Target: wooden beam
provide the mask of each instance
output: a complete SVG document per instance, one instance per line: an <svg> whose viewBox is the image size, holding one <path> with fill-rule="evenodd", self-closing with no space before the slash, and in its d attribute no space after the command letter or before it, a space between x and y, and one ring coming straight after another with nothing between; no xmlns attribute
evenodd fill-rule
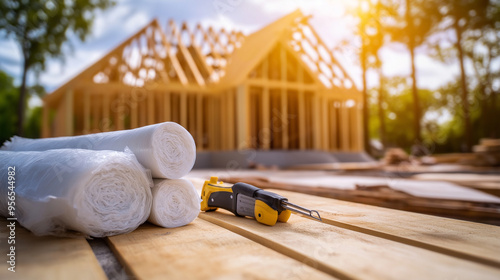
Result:
<svg viewBox="0 0 500 280"><path fill-rule="evenodd" d="M229 150L233 150L237 148L236 145L235 121L237 117L235 111L236 104L235 99L235 94L232 89L227 92L228 98L228 116L229 116L227 120L228 122L228 148Z"/></svg>
<svg viewBox="0 0 500 280"><path fill-rule="evenodd" d="M249 111L249 105L248 87L244 85L239 85L236 90L236 101L237 123L237 149L246 149L250 147L250 142Z"/></svg>
<svg viewBox="0 0 500 280"><path fill-rule="evenodd" d="M205 82L194 60L189 52L185 46L180 35L180 33L177 27L174 22L175 21L170 21L169 26L171 30L172 35L176 38L178 44L177 45L178 52L180 52L184 58L187 64L188 68L193 75L198 85L203 86L205 85Z"/></svg>
<svg viewBox="0 0 500 280"><path fill-rule="evenodd" d="M196 94L196 144L197 150L203 150L203 118L204 114L203 107L203 96L199 94Z"/></svg>
<svg viewBox="0 0 500 280"><path fill-rule="evenodd" d="M306 115L304 91L303 89L298 89L298 111L299 133L299 147L302 151L306 149ZM299 84L303 84L303 70L301 66L302 65L297 65L297 83Z"/></svg>
<svg viewBox="0 0 500 280"><path fill-rule="evenodd" d="M135 95L133 90L130 95L130 110L131 108L130 123L131 129L139 127L138 126L138 107L139 105L137 101L137 97Z"/></svg>
<svg viewBox="0 0 500 280"><path fill-rule="evenodd" d="M102 118L100 122L100 129L105 132L105 131L109 131L110 126L111 122L110 111L110 93L108 92L102 96L103 100L102 113Z"/></svg>
<svg viewBox="0 0 500 280"><path fill-rule="evenodd" d="M180 125L184 127L185 128L187 128L187 123L188 125L187 118L187 92L181 92L180 95Z"/></svg>
<svg viewBox="0 0 500 280"><path fill-rule="evenodd" d="M357 102L356 110L357 109L356 113L357 115L357 123L358 143L358 149L359 151L363 151L365 148L363 138L364 140L363 131L363 121L362 114L363 106L367 106L366 105L359 101L355 101Z"/></svg>
<svg viewBox="0 0 500 280"><path fill-rule="evenodd" d="M281 80L282 84L281 89L281 108L282 130L282 148L286 150L289 148L289 128L288 107L288 94L287 90L284 86L287 82L287 63L286 50L282 47L280 47L280 56L281 66L280 64Z"/></svg>
<svg viewBox="0 0 500 280"><path fill-rule="evenodd" d="M337 114L336 101L330 101L329 105L328 105L330 112L330 143L331 150L335 151L339 149L338 148L337 137L339 132L339 128L337 125Z"/></svg>
<svg viewBox="0 0 500 280"><path fill-rule="evenodd" d="M313 148L317 150L321 149L321 133L320 106L319 102L320 102L319 96L319 92L314 92L312 98L312 114L313 136Z"/></svg>
<svg viewBox="0 0 500 280"><path fill-rule="evenodd" d="M329 145L329 138L330 134L327 132L329 132L329 128L332 124L329 124L328 111L328 104L329 100L324 95L321 99L321 116L322 114L321 120L322 130L321 128L322 140L322 149L326 151L330 150Z"/></svg>
<svg viewBox="0 0 500 280"><path fill-rule="evenodd" d="M169 91L165 91L163 94L163 121L166 122L171 120L171 106L170 97L171 99L170 93Z"/></svg>
<svg viewBox="0 0 500 280"><path fill-rule="evenodd" d="M350 129L349 124L349 120L348 109L344 100L341 104L341 120L340 118L341 126L341 135L340 133L341 140L341 149L342 151L346 151L350 150L350 146L349 143L350 139L349 134Z"/></svg>
<svg viewBox="0 0 500 280"><path fill-rule="evenodd" d="M118 105L116 109L115 119L116 121L116 130L121 130L125 129L125 128L124 124L126 115L125 104L125 94L122 92L121 91L118 95Z"/></svg>
<svg viewBox="0 0 500 280"><path fill-rule="evenodd" d="M83 134L87 134L91 133L90 114L91 104L90 99L90 95L89 91L85 91L87 90L83 91Z"/></svg>
<svg viewBox="0 0 500 280"><path fill-rule="evenodd" d="M261 122L262 131L259 132L259 138L261 138L262 147L265 151L270 149L271 137L271 127L270 104L270 95L268 86L263 88L262 97L262 115Z"/></svg>
<svg viewBox="0 0 500 280"><path fill-rule="evenodd" d="M316 91L322 89L322 88L314 84L307 84L296 82L290 81L272 80L268 80L261 78L250 78L244 82L249 86L261 87L265 86L273 88L280 88L292 90Z"/></svg>
<svg viewBox="0 0 500 280"><path fill-rule="evenodd" d="M42 133L41 137L44 138L50 137L51 136L50 125L50 108L46 102L43 103L42 114Z"/></svg>
<svg viewBox="0 0 500 280"><path fill-rule="evenodd" d="M147 104L147 123L148 125L156 123L155 122L155 92L151 90L147 90L146 94L147 94L146 98Z"/></svg>
<svg viewBox="0 0 500 280"><path fill-rule="evenodd" d="M67 90L65 97L65 121L64 119L65 127L65 135L68 136L73 136L74 134L74 91L70 89L71 90Z"/></svg>

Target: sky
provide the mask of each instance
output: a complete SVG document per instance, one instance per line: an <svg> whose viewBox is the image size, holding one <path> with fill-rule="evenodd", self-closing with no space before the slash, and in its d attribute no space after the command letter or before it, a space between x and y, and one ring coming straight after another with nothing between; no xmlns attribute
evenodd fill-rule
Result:
<svg viewBox="0 0 500 280"><path fill-rule="evenodd" d="M352 23L345 15L347 6L355 1L343 0L188 0L144 0L140 1L124 0L117 0L117 4L108 10L97 12L91 34L84 43L72 39L71 48L66 48L64 61L52 59L47 62L46 69L39 77L39 83L51 92L88 67L156 17L165 29L168 19L173 19L178 24L185 21L193 28L198 22L205 26L212 26L218 29L223 27L227 30L239 30L246 34L250 34L277 19L299 8L307 15L312 15L310 22L331 50L344 39L353 38ZM418 82L418 87L434 89L452 80L459 74L457 65L448 65L438 62L426 55L423 50L417 49L416 61ZM393 43L381 50L384 75L394 76L410 75L410 60L408 51L403 45ZM0 38L0 69L15 77L16 84L20 84L21 74L21 53L15 42L11 39ZM355 48L348 48L341 54L335 53L337 58L350 74L359 89L361 86L361 73ZM368 86L376 86L378 78L374 72L369 72L368 77ZM28 84L32 84L36 81L34 75L29 75ZM41 100L32 100L30 105L38 105Z"/></svg>

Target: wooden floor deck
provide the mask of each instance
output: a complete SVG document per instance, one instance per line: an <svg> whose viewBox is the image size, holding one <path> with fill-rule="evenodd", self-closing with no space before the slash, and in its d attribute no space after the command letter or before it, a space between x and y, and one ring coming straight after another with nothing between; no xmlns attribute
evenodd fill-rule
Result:
<svg viewBox="0 0 500 280"><path fill-rule="evenodd" d="M287 223L279 223L273 227L262 225L251 219L237 217L225 211L200 213L199 218L189 225L173 229L162 228L146 223L132 233L106 238L106 243L127 274L106 274L114 279L127 278L153 279L325 279L500 279L500 227L395 210L281 190L273 190L306 207L319 210L325 223L293 215ZM16 273L8 272L5 260L0 273L0 279L106 279L106 275L88 242L82 238L37 237L18 226L16 230ZM2 220L0 240L1 247L6 249L8 233L6 223ZM200 190L202 180L193 180Z"/></svg>

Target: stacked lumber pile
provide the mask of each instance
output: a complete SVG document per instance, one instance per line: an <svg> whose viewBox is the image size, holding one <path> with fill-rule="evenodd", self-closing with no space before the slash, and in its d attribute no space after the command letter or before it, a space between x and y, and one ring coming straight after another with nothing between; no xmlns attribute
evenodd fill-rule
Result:
<svg viewBox="0 0 500 280"><path fill-rule="evenodd" d="M383 161L386 165L397 165L406 162L410 162L410 160L409 156L403 149L399 148L391 148L386 151L384 156Z"/></svg>
<svg viewBox="0 0 500 280"><path fill-rule="evenodd" d="M474 152L476 157L475 161L475 165L486 166L500 166L500 139L491 139L485 138L480 140L480 144L473 147Z"/></svg>

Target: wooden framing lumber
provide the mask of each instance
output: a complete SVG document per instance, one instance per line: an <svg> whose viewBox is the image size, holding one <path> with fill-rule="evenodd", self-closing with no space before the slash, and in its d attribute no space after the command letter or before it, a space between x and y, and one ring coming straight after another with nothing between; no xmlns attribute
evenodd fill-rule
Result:
<svg viewBox="0 0 500 280"><path fill-rule="evenodd" d="M237 149L245 149L250 147L250 140L249 113L248 86L240 86L236 88L236 101L237 123Z"/></svg>
<svg viewBox="0 0 500 280"><path fill-rule="evenodd" d="M74 116L74 91L69 89L66 93L65 98L65 114L64 118L65 128L65 132L66 136L69 136L74 135L74 122L73 124Z"/></svg>

